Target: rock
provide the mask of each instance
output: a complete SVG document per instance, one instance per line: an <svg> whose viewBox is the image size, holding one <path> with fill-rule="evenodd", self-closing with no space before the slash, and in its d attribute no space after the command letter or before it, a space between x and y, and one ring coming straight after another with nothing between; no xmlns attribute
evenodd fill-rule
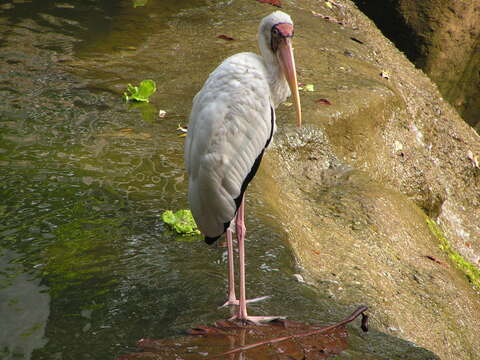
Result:
<svg viewBox="0 0 480 360"><path fill-rule="evenodd" d="M480 331L480 306L479 289L470 283L460 264L465 260L476 274L479 265L480 245L475 239L480 239L480 174L470 159L480 153L480 137L442 98L433 82L416 68L348 1L339 14L349 21L347 25L311 19L303 10L287 9L301 29L308 29L295 39L296 58L301 72L300 81L314 83L321 96L329 99L333 106L312 106L314 99L307 93L302 94L305 126L300 131L281 122L274 149L265 157L264 168L257 180L262 188L270 190L264 196L287 230L289 240L298 260L322 292L331 294L338 303L358 302L371 305L373 323L382 331L412 342L431 351L441 359L474 359L480 351L477 335ZM455 255L441 251L442 241L447 241ZM391 75L387 81L377 75L385 70ZM351 36L362 39L364 45L350 41ZM324 11L312 2L309 10ZM463 260L451 261L458 255ZM345 50L354 56L344 56Z"/></svg>
<svg viewBox="0 0 480 360"><path fill-rule="evenodd" d="M476 0L403 0L387 1L355 0L360 9L373 19L379 27L413 62L427 73L437 84L444 97L451 102L468 123L474 126L480 126L479 120L480 108L479 92L480 86L480 74L477 70L480 66L480 1Z"/></svg>

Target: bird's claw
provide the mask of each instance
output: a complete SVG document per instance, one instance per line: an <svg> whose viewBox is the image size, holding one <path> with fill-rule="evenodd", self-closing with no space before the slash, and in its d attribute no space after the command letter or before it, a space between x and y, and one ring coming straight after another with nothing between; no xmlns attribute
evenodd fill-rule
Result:
<svg viewBox="0 0 480 360"><path fill-rule="evenodd" d="M224 307L233 305L234 306L239 306L239 300L235 298L234 299L230 299L228 300L222 305L219 307ZM249 303L253 303L265 300L270 298L272 296L268 295L266 296L264 296L251 299L247 299L246 301L247 305Z"/></svg>
<svg viewBox="0 0 480 360"><path fill-rule="evenodd" d="M230 318L229 317L229 321L234 321L234 320L242 322L245 325L252 324L259 325L262 323L270 322L275 320L286 319L286 317L284 316L247 316L246 318L242 318L237 314Z"/></svg>

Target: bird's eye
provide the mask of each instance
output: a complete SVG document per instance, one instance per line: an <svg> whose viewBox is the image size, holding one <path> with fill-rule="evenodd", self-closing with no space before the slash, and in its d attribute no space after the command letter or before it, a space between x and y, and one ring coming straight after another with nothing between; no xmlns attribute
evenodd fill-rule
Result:
<svg viewBox="0 0 480 360"><path fill-rule="evenodd" d="M272 30L272 34L276 36L279 35L279 30L275 27L273 27Z"/></svg>

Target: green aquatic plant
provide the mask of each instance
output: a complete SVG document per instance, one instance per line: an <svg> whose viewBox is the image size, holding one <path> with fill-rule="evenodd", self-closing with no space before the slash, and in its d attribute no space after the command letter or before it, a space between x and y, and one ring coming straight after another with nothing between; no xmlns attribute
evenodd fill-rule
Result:
<svg viewBox="0 0 480 360"><path fill-rule="evenodd" d="M439 246L441 250L445 252L448 256L455 264L466 276L471 283L476 287L480 289L480 271L475 265L471 263L467 260L459 253L453 249L450 243L439 226L431 219L427 217L426 221L429 228L431 232L440 242Z"/></svg>
<svg viewBox="0 0 480 360"><path fill-rule="evenodd" d="M138 86L134 86L129 83L127 87L127 92L124 93L124 97L126 101L149 102L149 98L156 90L156 83L152 80L143 80Z"/></svg>
<svg viewBox="0 0 480 360"><path fill-rule="evenodd" d="M133 6L134 8L144 6L147 4L148 0L133 0Z"/></svg>
<svg viewBox="0 0 480 360"><path fill-rule="evenodd" d="M168 210L163 212L162 216L162 220L178 233L186 235L196 235L200 233L191 213L190 210L178 210L175 214L172 210Z"/></svg>

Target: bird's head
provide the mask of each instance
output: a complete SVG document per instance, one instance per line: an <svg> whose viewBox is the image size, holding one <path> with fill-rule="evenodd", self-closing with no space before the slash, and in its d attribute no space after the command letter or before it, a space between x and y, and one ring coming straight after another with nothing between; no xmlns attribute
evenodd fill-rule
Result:
<svg viewBox="0 0 480 360"><path fill-rule="evenodd" d="M262 19L259 29L259 41L261 50L264 57L268 56L273 61L277 61L287 81L294 99L296 114L297 126L301 126L301 108L297 80L295 64L293 53L292 43L291 43L294 33L294 28L292 20L289 15L281 11L276 11Z"/></svg>

